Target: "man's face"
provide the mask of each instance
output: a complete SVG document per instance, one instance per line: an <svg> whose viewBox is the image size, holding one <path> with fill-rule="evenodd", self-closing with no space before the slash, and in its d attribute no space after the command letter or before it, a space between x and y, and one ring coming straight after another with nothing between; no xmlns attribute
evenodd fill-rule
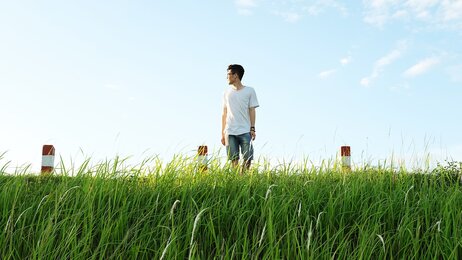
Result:
<svg viewBox="0 0 462 260"><path fill-rule="evenodd" d="M238 77L237 73L235 73L233 74L231 70L228 70L227 72L227 76L228 84L231 85L235 83L237 77Z"/></svg>

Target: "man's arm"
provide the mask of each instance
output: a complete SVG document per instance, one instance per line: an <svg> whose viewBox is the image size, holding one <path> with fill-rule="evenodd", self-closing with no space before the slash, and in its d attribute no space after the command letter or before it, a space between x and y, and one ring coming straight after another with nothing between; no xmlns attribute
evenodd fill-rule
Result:
<svg viewBox="0 0 462 260"><path fill-rule="evenodd" d="M222 136L221 141L223 145L226 145L225 140L225 132L224 134L226 124L227 110L227 108L225 107L223 108L222 119L222 132L221 130Z"/></svg>
<svg viewBox="0 0 462 260"><path fill-rule="evenodd" d="M256 111L255 107L251 107L253 108L249 108L250 121L251 129L253 129L253 132L252 130L250 131L252 138L252 140L255 140L256 135L255 130L256 113Z"/></svg>

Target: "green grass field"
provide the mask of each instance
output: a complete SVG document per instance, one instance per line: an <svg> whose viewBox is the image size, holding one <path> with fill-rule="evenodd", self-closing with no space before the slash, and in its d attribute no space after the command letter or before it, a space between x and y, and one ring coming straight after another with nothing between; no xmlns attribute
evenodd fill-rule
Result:
<svg viewBox="0 0 462 260"><path fill-rule="evenodd" d="M87 160L80 168L66 169L63 164L59 173L52 176L0 174L0 259L257 259L462 259L462 187L459 182L460 167L455 164L438 168L431 173L396 171L384 169L362 169L344 173L336 167L321 169L302 167L258 168L241 175L222 165L212 163L206 173L200 173L191 161L178 158L166 164L156 160L147 160L137 167L125 167L118 159L90 166Z"/></svg>

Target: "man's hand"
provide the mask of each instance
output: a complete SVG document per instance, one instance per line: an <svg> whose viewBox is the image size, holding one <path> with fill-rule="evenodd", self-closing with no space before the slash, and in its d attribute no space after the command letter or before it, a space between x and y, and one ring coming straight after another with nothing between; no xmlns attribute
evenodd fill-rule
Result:
<svg viewBox="0 0 462 260"><path fill-rule="evenodd" d="M222 135L221 141L222 145L226 146L224 145L226 145L225 135Z"/></svg>
<svg viewBox="0 0 462 260"><path fill-rule="evenodd" d="M256 132L253 130L250 131L251 137L252 138L250 139L255 140L256 136Z"/></svg>

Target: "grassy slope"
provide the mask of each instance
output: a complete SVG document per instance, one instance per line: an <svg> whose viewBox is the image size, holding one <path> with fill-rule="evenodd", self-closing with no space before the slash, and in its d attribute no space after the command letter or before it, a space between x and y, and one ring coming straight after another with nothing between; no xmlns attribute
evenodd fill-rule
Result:
<svg viewBox="0 0 462 260"><path fill-rule="evenodd" d="M214 258L283 258L287 259L352 258L372 259L377 258L462 258L462 191L458 182L443 174L436 176L367 170L345 174L332 171L321 172L275 171L253 172L243 176L226 169L212 169L206 174L194 174L193 168L180 166L144 177L114 177L111 167L96 169L100 173L95 178L81 173L75 177L63 176L54 177L12 176L0 175L0 258L44 258L48 259L65 258L79 259L98 258L146 258L183 259L187 257Z"/></svg>

